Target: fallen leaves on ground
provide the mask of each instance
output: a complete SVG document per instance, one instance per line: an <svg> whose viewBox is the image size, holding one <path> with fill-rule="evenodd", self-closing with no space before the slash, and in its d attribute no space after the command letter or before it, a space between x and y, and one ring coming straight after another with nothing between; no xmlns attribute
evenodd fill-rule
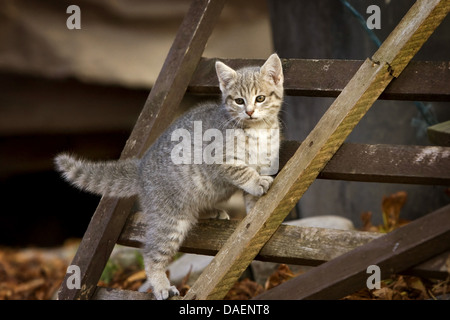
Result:
<svg viewBox="0 0 450 320"><path fill-rule="evenodd" d="M227 300L247 300L258 295L263 292L264 292L264 288L258 283L247 278L236 282L227 294L224 299Z"/></svg>
<svg viewBox="0 0 450 320"><path fill-rule="evenodd" d="M40 300L53 299L64 277L69 262L67 259L56 256L49 256L44 254L42 249L15 250L6 248L0 248L0 300L22 300L26 299L33 300ZM350 300L412 300L433 299L438 296L450 293L450 279L443 281L431 280L410 276L399 275L382 281L380 289L363 289L343 299ZM247 278L237 281L225 298L229 300L248 300L299 275L291 271L288 265L280 264L276 270L269 276L263 286L252 280ZM137 290L145 280L145 272L137 267L131 267L116 270L113 276L108 282L100 281L99 286L130 290ZM183 297L190 288L187 284L190 274L188 273L178 288Z"/></svg>
<svg viewBox="0 0 450 320"><path fill-rule="evenodd" d="M65 275L69 261L65 256L54 252L43 249L33 249L17 250L9 248L0 248L0 300L47 300L53 298Z"/></svg>
<svg viewBox="0 0 450 320"><path fill-rule="evenodd" d="M116 271L113 276L109 281L99 280L98 286L123 289L137 291L141 285L142 285L146 278L145 271L143 270L139 270L136 268L128 268L122 269Z"/></svg>
<svg viewBox="0 0 450 320"><path fill-rule="evenodd" d="M417 300L434 299L438 296L444 295L450 292L450 278L444 281L430 280L412 276L397 275L392 277L392 278L381 281L380 289L372 289L370 290L366 288L359 291L344 298L346 300Z"/></svg>
<svg viewBox="0 0 450 320"><path fill-rule="evenodd" d="M56 293L63 279L76 247L67 245L55 250L37 249L22 249L0 248L0 300L15 299L28 299L39 300L55 298ZM403 275L394 275L390 278L382 281L379 289L363 289L344 298L346 300L415 300L432 299L450 293L450 279L444 280L435 280ZM252 298L299 275L291 271L288 265L280 264L277 269L266 279L264 286L248 278L242 279L236 282L224 299L243 300ZM383 198L382 207L383 225L375 226L371 223L372 213L368 212L361 214L364 231L389 232L408 222L400 219L400 212L406 201L407 197L406 192L399 192ZM138 261L133 265L123 268L110 263L105 269L104 275L99 283L100 286L131 290L137 290L145 280L145 273L142 269L142 262ZM190 275L189 271L178 288L183 297L189 289L188 282Z"/></svg>

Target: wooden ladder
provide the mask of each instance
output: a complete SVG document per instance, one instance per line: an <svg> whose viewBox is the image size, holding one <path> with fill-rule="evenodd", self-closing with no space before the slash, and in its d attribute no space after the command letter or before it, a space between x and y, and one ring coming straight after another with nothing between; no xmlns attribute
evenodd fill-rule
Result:
<svg viewBox="0 0 450 320"><path fill-rule="evenodd" d="M365 286L367 265L379 265L383 276L406 271L441 277L449 276L445 264L450 246L450 206L446 206L384 236L361 232L297 227L280 224L316 178L362 181L450 185L450 147L433 147L433 164L428 166L418 160L421 155L431 151L430 147L381 145L345 144L345 139L377 99L419 99L431 101L450 101L450 70L437 63L417 62L409 64L411 59L450 11L450 0L418 0L375 54L364 61L283 59L286 95L338 96L304 142L284 142L281 149L282 167L268 193L259 200L252 211L241 221L202 221L192 231L182 246L181 251L215 255L215 257L186 295L184 299L222 299L253 259L320 266L261 295L265 299L340 298ZM214 69L214 59L201 58L205 46L226 0L194 0L181 25L155 84L151 91L134 128L121 154L121 159L142 156L146 150L170 124L186 91L196 93L219 93L218 85ZM59 291L58 299L152 299L151 294L101 288L97 284L115 243L142 246L141 230L145 227L137 212L130 215L135 199L118 199L103 197L94 214L72 262L81 272L81 287L71 289L66 285L72 273L67 273ZM224 61L232 67L251 65L262 65L262 61L234 59ZM431 84L422 82L422 77L432 75L435 81ZM325 76L322 70L325 64L330 68Z"/></svg>

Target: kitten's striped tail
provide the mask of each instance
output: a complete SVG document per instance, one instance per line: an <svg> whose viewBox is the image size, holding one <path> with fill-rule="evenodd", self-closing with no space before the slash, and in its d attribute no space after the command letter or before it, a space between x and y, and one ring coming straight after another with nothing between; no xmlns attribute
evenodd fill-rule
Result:
<svg viewBox="0 0 450 320"><path fill-rule="evenodd" d="M67 154L60 154L55 158L55 162L57 170L62 173L63 177L72 184L81 189L95 194L116 197L129 197L138 194L139 177L138 173L139 163L139 159L130 159L114 161L96 162L87 161L83 160L79 160Z"/></svg>

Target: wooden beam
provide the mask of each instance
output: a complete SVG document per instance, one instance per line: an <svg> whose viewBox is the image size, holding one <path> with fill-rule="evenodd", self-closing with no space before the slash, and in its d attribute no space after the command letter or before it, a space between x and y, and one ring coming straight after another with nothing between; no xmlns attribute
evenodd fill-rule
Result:
<svg viewBox="0 0 450 320"><path fill-rule="evenodd" d="M401 271L401 274L412 275L425 278L447 280L450 276L450 250L445 252L414 266L412 268Z"/></svg>
<svg viewBox="0 0 450 320"><path fill-rule="evenodd" d="M319 266L256 297L256 299L338 299L365 287L367 279L371 275L366 272L369 265L379 266L381 279L400 272L443 252L450 249L450 205L449 205L412 222L341 256Z"/></svg>
<svg viewBox="0 0 450 320"><path fill-rule="evenodd" d="M373 240L382 236L382 233L365 232L353 230L342 230L294 226L282 224L257 255L255 260L301 265L316 266L333 259ZM201 220L191 231L181 247L180 252L215 256L235 230L239 222L235 220L214 220ZM142 247L145 243L145 232L148 228L148 221L142 212L136 212L130 215L117 243L127 246ZM447 258L450 253L446 253L414 267L406 272L408 274L441 279L446 279L449 275L446 265Z"/></svg>
<svg viewBox="0 0 450 320"><path fill-rule="evenodd" d="M392 75L397 79L407 66L412 58L433 33L447 15L450 9L450 1L446 0L430 0L426 1L422 0L415 3L410 9L372 57L372 61L376 63L387 62Z"/></svg>
<svg viewBox="0 0 450 320"><path fill-rule="evenodd" d="M445 122L444 122L428 127L427 130L428 137L431 142L437 145L444 146L450 146L450 120Z"/></svg>
<svg viewBox="0 0 450 320"><path fill-rule="evenodd" d="M150 293L145 293L129 290L118 289L101 287L96 287L94 294L92 296L92 300L155 300L154 294Z"/></svg>
<svg viewBox="0 0 450 320"><path fill-rule="evenodd" d="M252 211L243 219L225 244L188 292L184 299L222 299L249 264L273 234L287 215L342 144L348 135L392 80L393 75L398 76L417 50L419 49L446 15L450 6L448 1L429 1L419 0L413 6L387 40L388 45L383 45L376 53L377 59L367 59L295 153L275 179L268 193L259 199Z"/></svg>
<svg viewBox="0 0 450 320"><path fill-rule="evenodd" d="M344 143L322 170L318 176L319 179L324 179L371 182L415 184L434 185L450 185L450 148L445 147L429 146L389 145L372 145L364 144ZM300 142L294 141L283 141L280 150L280 168L284 166L289 159L293 156L300 146Z"/></svg>
<svg viewBox="0 0 450 320"><path fill-rule="evenodd" d="M207 0L194 0L180 27L160 73L131 134L121 154L121 158L141 156L149 146L170 123L184 94L193 73L200 59L207 41L215 23L224 5L224 0L211 1ZM96 290L97 283L134 203L134 199L116 199L103 197L90 223L72 263L80 268L81 274L81 289L70 289L66 287L67 280L72 274L67 274L61 285L58 295L59 299L89 299Z"/></svg>
<svg viewBox="0 0 450 320"><path fill-rule="evenodd" d="M382 234L349 230L342 230L282 225L256 256L256 260L315 266L332 259L372 240L377 238ZM211 219L212 220L202 220L194 227L181 247L179 252L214 255L219 251L236 228L240 221L233 220L227 221ZM142 247L145 242L144 232L148 227L148 222L142 212L136 212L130 216L118 241L119 244L138 247Z"/></svg>
<svg viewBox="0 0 450 320"><path fill-rule="evenodd" d="M335 60L325 59L321 60L303 59L283 59L283 69L285 77L284 87L286 95L299 96L328 97L337 97L364 61L359 60ZM412 61L397 79L394 79L378 99L397 100L426 101L450 101L450 91L448 85L450 81L450 61ZM202 58L188 87L188 92L197 93L218 94L220 92L214 66L216 59ZM234 68L262 65L265 60L249 59L220 59Z"/></svg>

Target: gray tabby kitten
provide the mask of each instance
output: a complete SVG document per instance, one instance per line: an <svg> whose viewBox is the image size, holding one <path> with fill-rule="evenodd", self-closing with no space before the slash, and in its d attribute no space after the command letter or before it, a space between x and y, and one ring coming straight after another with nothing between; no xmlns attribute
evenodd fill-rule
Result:
<svg viewBox="0 0 450 320"><path fill-rule="evenodd" d="M55 160L57 169L63 173L64 178L79 188L96 194L113 197L127 197L138 195L140 206L148 220L149 227L146 233L146 242L143 252L147 281L141 286L140 291L144 292L151 288L157 299L166 299L171 296L179 294L175 286L171 286L165 272L170 260L177 251L191 228L201 216L230 219L225 211L216 208L217 203L229 199L233 193L240 189L244 191L247 211L251 209L258 198L267 192L274 179L263 170L278 161L279 137L279 123L278 114L282 103L283 93L283 75L281 62L277 54L272 54L262 67L248 67L236 71L221 62L216 62L216 70L222 94L222 104L213 103L201 105L189 111L178 119L162 134L141 159L132 159L102 162L91 162L77 159L67 154L58 155ZM207 146L206 132L198 142L192 124L201 124L202 130L213 129L216 134L221 133L226 141L222 148L215 148L210 156L223 161L206 164L195 160ZM248 165L248 159L261 154L261 146L257 147L259 141L270 142L270 152L265 154L264 161ZM180 129L184 130L183 140L194 137L193 141L181 142L173 135ZM181 151L187 155L181 163L176 158ZM235 144L235 138L247 142L243 145ZM236 135L231 139L225 139L231 130ZM198 150L199 142L201 149L199 155Z"/></svg>

